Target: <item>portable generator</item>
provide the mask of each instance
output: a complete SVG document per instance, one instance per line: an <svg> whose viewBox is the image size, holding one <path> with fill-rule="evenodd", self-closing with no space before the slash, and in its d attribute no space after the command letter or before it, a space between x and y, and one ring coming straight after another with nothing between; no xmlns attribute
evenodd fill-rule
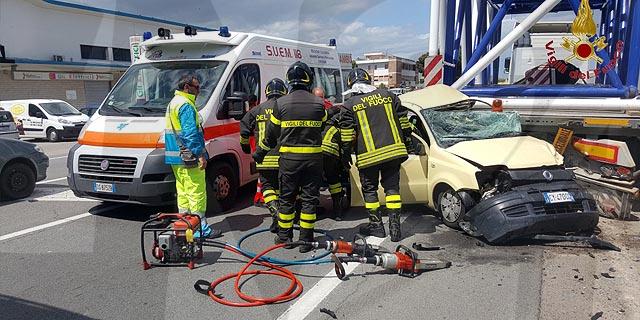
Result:
<svg viewBox="0 0 640 320"><path fill-rule="evenodd" d="M141 228L141 248L143 264L143 269L146 270L154 266L187 266L190 270L194 268L196 259L202 258L203 251L202 249L203 245L201 240L194 238L194 233L201 232L201 219L198 215L188 214L179 214L159 213L143 224ZM145 238L149 238L148 234L153 234L153 240L150 253L155 258L156 262L150 262L147 260L145 247Z"/></svg>

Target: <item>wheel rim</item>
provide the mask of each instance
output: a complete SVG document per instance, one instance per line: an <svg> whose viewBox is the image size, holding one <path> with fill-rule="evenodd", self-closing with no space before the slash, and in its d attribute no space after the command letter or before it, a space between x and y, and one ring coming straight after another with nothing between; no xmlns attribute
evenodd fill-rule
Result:
<svg viewBox="0 0 640 320"><path fill-rule="evenodd" d="M451 193L447 192L443 196L440 202L440 208L443 218L449 222L453 222L457 221L461 214L462 204L460 199Z"/></svg>
<svg viewBox="0 0 640 320"><path fill-rule="evenodd" d="M24 190L28 184L27 177L24 173L17 171L16 171L11 174L10 179L10 189L14 192L19 192Z"/></svg>
<svg viewBox="0 0 640 320"><path fill-rule="evenodd" d="M217 200L222 200L228 197L230 192L231 187L230 184L229 180L226 176L222 175L218 175L216 178L215 182L216 188L216 196Z"/></svg>
<svg viewBox="0 0 640 320"><path fill-rule="evenodd" d="M56 140L57 138L57 134L55 130L51 130L50 133L50 140Z"/></svg>

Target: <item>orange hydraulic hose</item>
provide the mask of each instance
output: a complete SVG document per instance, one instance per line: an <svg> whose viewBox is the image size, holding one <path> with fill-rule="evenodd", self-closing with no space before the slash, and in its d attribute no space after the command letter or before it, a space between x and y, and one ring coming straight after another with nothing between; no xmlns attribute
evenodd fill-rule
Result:
<svg viewBox="0 0 640 320"><path fill-rule="evenodd" d="M286 302L296 298L303 292L303 287L299 279L290 271L285 268L263 261L258 261L259 258L276 249L283 247L288 244L279 244L270 247L255 256L242 268L240 272L229 274L217 279L210 284L208 294L210 298L219 303L224 305L236 307L249 307ZM290 284L286 290L279 295L272 297L257 297L245 294L240 290L240 280L242 276L251 275L257 275L264 274L279 276L290 280ZM221 283L235 277L234 288L237 295L247 302L234 302L218 297L215 293L215 287ZM274 270L247 270L252 264L258 264ZM227 244L224 248L232 252L242 255L243 254Z"/></svg>

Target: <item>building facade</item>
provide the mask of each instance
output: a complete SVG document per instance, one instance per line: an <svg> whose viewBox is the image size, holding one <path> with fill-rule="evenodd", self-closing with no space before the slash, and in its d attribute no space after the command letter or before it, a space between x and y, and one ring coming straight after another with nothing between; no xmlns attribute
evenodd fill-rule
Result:
<svg viewBox="0 0 640 320"><path fill-rule="evenodd" d="M173 32L182 32L185 24L160 19L55 0L0 0L0 50L0 71L0 100L27 99L43 98L64 100L79 108L85 105L95 105L101 103L111 88L130 64L131 60L129 45L129 37L133 35L142 35L146 30L155 34L160 27L169 29ZM207 28L196 27L201 31Z"/></svg>
<svg viewBox="0 0 640 320"><path fill-rule="evenodd" d="M383 85L388 88L397 88L402 87L415 88L418 80L418 73L416 70L416 62L412 60L391 55L380 52L376 53L366 53L363 59L356 60L357 66L367 71L373 78L373 85L378 86Z"/></svg>

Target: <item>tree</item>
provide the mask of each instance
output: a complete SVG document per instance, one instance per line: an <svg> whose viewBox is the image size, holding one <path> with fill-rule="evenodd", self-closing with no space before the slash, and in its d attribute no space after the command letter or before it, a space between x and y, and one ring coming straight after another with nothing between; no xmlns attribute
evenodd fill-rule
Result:
<svg viewBox="0 0 640 320"><path fill-rule="evenodd" d="M416 64L416 69L421 75L424 71L424 63L425 59L429 56L428 53L424 53L426 54L423 54L417 59Z"/></svg>
<svg viewBox="0 0 640 320"><path fill-rule="evenodd" d="M353 69L357 68L357 64L355 60L352 60L351 64L352 68Z"/></svg>
<svg viewBox="0 0 640 320"><path fill-rule="evenodd" d="M386 89L386 87L384 83L380 83L378 87L380 89Z"/></svg>

